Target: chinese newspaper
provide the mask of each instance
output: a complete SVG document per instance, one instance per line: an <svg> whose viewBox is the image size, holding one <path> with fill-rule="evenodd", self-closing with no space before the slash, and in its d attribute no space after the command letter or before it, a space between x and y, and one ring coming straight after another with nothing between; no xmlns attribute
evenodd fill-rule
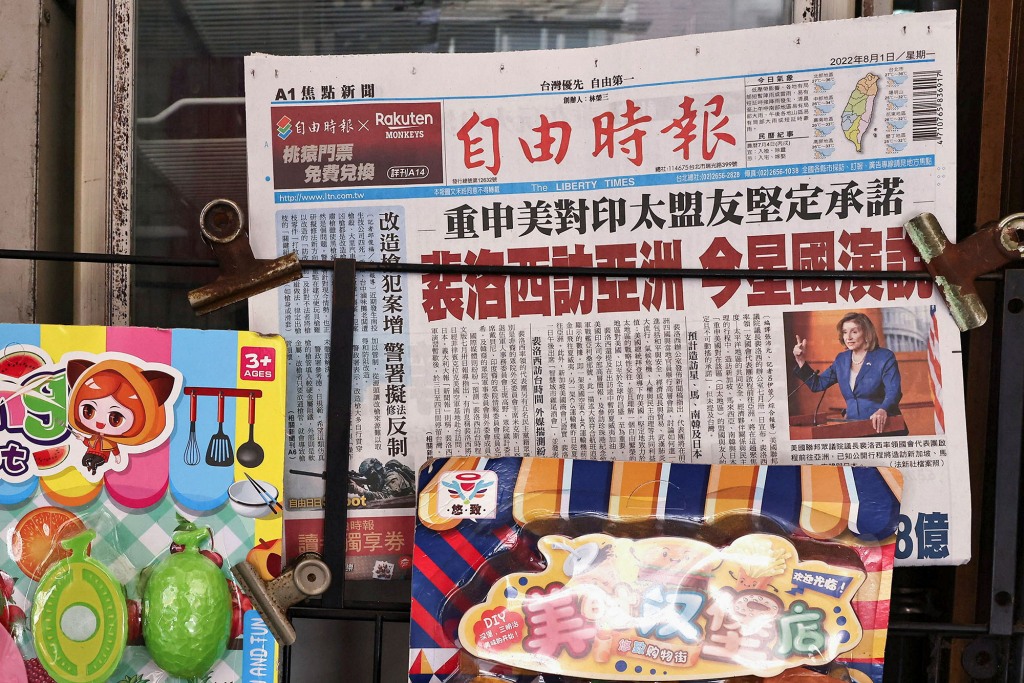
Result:
<svg viewBox="0 0 1024 683"><path fill-rule="evenodd" d="M564 51L311 57L250 56L246 63L251 232L258 257L295 251L302 259L346 258L387 263L765 270L763 278L719 279L359 273L357 288L347 570L352 578L398 578L409 572L415 470L429 456L541 456L719 464L882 465L902 468L906 479L897 556L903 564L962 563L968 559L970 514L960 337L937 290L928 280L789 280L771 276L773 270L924 270L901 225L927 210L952 232L955 225L955 14L931 13L684 37ZM287 554L319 549L323 511L330 274L320 270L253 302L253 329L284 334L289 346ZM859 505L848 466L830 486L838 510Z"/></svg>

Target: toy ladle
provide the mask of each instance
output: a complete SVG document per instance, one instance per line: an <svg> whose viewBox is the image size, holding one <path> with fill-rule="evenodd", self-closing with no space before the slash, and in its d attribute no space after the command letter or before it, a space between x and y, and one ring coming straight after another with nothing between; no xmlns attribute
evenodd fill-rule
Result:
<svg viewBox="0 0 1024 683"><path fill-rule="evenodd" d="M264 459L264 450L254 439L255 403L255 395L249 394L249 411L248 415L249 433L248 441L240 444L236 453L236 461L244 467L251 468L256 467L262 463Z"/></svg>

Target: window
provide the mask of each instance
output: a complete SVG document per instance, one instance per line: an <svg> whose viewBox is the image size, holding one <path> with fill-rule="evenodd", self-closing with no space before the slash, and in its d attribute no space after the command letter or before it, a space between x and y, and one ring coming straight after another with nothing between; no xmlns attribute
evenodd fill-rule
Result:
<svg viewBox="0 0 1024 683"><path fill-rule="evenodd" d="M132 157L132 253L208 259L213 255L198 234L198 217L203 205L215 198L229 198L246 208L246 179L243 56L253 52L297 55L402 52L477 52L580 47L651 38L789 23L794 0L256 0L244 3L209 0L134 0L134 145ZM187 291L216 277L210 269L135 267L130 288L130 322L137 325L246 328L246 307L237 305L198 320L187 305Z"/></svg>

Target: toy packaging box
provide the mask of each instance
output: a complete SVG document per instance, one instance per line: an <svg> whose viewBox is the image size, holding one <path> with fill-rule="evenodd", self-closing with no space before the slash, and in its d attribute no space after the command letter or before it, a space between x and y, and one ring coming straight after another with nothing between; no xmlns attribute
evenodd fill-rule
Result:
<svg viewBox="0 0 1024 683"><path fill-rule="evenodd" d="M760 681L828 681L881 682L902 478L897 469L872 467L704 465L535 458L456 458L430 460L420 471L412 589L410 683L540 683L556 681Z"/></svg>
<svg viewBox="0 0 1024 683"><path fill-rule="evenodd" d="M278 651L273 636L227 570L246 559L266 581L280 574L281 557L286 349L282 338L245 332L1 324L0 329L0 657L0 669L18 681L154 683L180 680L222 682L277 680ZM22 661L28 678L19 677Z"/></svg>

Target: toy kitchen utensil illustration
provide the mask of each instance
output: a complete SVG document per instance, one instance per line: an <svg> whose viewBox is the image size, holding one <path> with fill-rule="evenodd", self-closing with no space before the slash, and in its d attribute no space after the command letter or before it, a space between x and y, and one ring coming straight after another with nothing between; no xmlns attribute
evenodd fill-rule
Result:
<svg viewBox="0 0 1024 683"><path fill-rule="evenodd" d="M255 480L247 473L245 473L246 478L252 486L259 494L261 498L265 501L267 505L274 513L280 512L284 509L282 507L276 498L276 491L274 495L272 495L267 491L265 487Z"/></svg>
<svg viewBox="0 0 1024 683"><path fill-rule="evenodd" d="M197 395L193 393L189 396L190 402L190 429L188 439L184 453L184 461L186 465L193 466L198 465L200 461L200 451L197 440L196 433L197 405Z"/></svg>
<svg viewBox="0 0 1024 683"><path fill-rule="evenodd" d="M233 465L234 461L233 449L230 438L224 431L223 427L224 415L224 394L218 394L218 431L212 436L207 448L206 457L206 464L214 466L229 466Z"/></svg>
<svg viewBox="0 0 1024 683"><path fill-rule="evenodd" d="M242 472L247 479L234 482L228 489L228 496L233 510L241 517L254 518L264 518L278 514L284 510L277 498L279 494L277 487L268 482L254 479L248 473Z"/></svg>
<svg viewBox="0 0 1024 683"><path fill-rule="evenodd" d="M199 410L198 397L214 397L217 401L217 430L212 436L206 449L205 462L208 466L221 467L230 467L237 461L244 467L257 467L264 461L265 455L263 447L254 440L254 432L256 401L264 395L260 389L241 389L225 387L201 386L187 386L182 392L190 398L190 416L191 422L188 440L184 453L185 465L200 465L200 450L197 437L197 427ZM229 399L248 399L248 413L249 439L238 446L237 457L231 437L224 427L226 401Z"/></svg>
<svg viewBox="0 0 1024 683"><path fill-rule="evenodd" d="M256 399L255 395L250 393L248 403L248 414L249 436L248 441L240 444L235 455L237 462L244 467L251 468L259 466L264 461L264 451L261 445L254 440L254 425L255 419Z"/></svg>

